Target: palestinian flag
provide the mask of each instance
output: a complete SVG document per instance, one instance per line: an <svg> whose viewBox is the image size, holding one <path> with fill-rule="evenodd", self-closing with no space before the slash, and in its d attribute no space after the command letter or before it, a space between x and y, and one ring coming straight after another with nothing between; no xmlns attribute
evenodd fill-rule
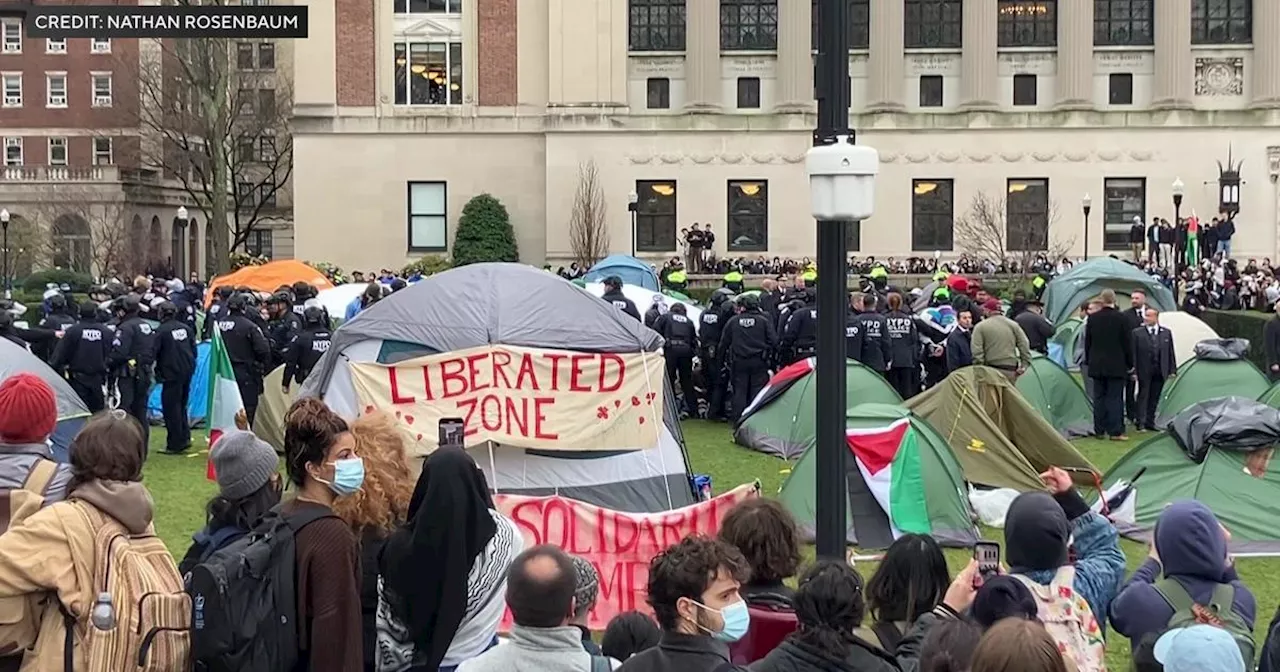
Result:
<svg viewBox="0 0 1280 672"><path fill-rule="evenodd" d="M918 434L907 417L883 427L851 429L846 430L846 440L869 490L888 518L892 534L895 539L905 533L931 534L933 530L926 500L925 477Z"/></svg>
<svg viewBox="0 0 1280 672"><path fill-rule="evenodd" d="M236 429L235 418L238 412L245 408L225 346L219 330L214 328L209 364L209 407L206 415L209 432L208 443L210 456L207 463L207 478L211 481L215 479L214 467L211 459L217 440L225 433Z"/></svg>
<svg viewBox="0 0 1280 672"><path fill-rule="evenodd" d="M816 358L810 357L792 363L775 373L742 413L739 422L788 390L793 384L802 379L816 368Z"/></svg>

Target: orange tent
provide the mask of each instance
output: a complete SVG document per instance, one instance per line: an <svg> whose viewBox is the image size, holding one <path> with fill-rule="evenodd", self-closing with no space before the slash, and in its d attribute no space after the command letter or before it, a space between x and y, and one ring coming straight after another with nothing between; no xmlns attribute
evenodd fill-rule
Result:
<svg viewBox="0 0 1280 672"><path fill-rule="evenodd" d="M323 273L298 260L280 260L257 266L247 266L227 275L215 278L210 284L206 300L206 307L210 304L220 286L246 287L261 292L272 292L282 285L291 285L300 281L309 283L318 290L328 289L334 286Z"/></svg>

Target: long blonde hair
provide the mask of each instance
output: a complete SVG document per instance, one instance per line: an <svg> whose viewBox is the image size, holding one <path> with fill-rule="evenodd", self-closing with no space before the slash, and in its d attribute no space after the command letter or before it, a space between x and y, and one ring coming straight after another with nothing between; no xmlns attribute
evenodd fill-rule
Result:
<svg viewBox="0 0 1280 672"><path fill-rule="evenodd" d="M365 476L361 489L351 496L337 499L333 507L336 513L357 531L368 529L387 534L407 518L408 505L414 485L414 480L408 467L404 433L392 416L386 412L378 411L359 417L351 423L350 430L355 442L355 452L364 462Z"/></svg>

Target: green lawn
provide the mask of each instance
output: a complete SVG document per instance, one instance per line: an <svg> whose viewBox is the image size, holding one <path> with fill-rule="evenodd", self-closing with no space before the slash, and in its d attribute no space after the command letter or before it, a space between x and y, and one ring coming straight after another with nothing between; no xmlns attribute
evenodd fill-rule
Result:
<svg viewBox="0 0 1280 672"><path fill-rule="evenodd" d="M156 502L156 529L171 551L180 558L188 546L190 535L202 525L204 504L216 489L205 477L204 436L196 435L196 451L188 456L171 456L158 453L163 443L163 428L152 428L152 455L145 468L145 481ZM693 471L712 475L716 491L725 491L739 484L760 480L765 493L776 493L786 477L786 462L732 444L728 425L689 420L683 426ZM1262 559L1243 559L1237 562L1240 574L1256 595L1259 607L1257 634L1259 650L1275 606L1280 600L1280 560ZM1076 442L1077 447L1098 467L1105 470L1126 451L1148 435L1140 432L1127 443L1086 440ZM1108 641L1108 668L1114 671L1125 671L1130 666L1127 640L1113 634ZM1141 563L1147 552L1144 546L1124 540L1123 545L1132 571ZM970 554L963 550L949 550L946 555L954 573L968 562ZM858 569L866 576L874 571L874 563L861 563ZM1003 541L1000 530L988 530L989 538Z"/></svg>

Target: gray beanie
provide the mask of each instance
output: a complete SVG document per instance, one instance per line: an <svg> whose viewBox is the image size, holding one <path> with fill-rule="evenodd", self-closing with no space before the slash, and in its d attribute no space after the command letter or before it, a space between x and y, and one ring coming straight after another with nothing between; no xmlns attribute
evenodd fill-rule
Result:
<svg viewBox="0 0 1280 672"><path fill-rule="evenodd" d="M274 448L249 431L232 431L219 438L213 448L211 456L217 482L222 496L228 499L239 499L252 494L264 486L278 467L278 458Z"/></svg>

